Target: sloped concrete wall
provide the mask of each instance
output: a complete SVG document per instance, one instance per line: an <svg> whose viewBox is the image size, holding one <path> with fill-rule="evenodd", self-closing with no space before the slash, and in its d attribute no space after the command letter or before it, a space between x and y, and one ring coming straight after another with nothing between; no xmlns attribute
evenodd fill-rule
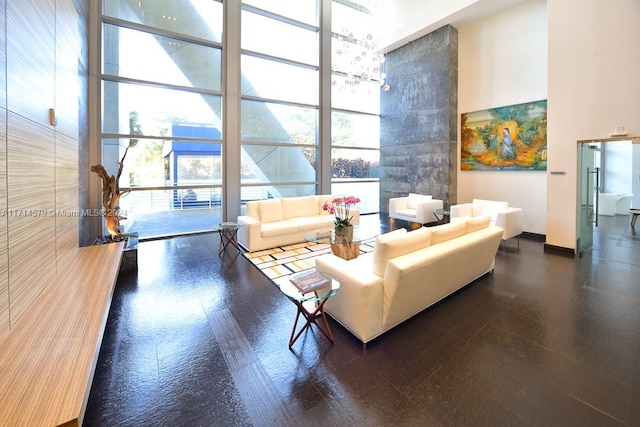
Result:
<svg viewBox="0 0 640 427"><path fill-rule="evenodd" d="M404 196L411 192L431 195L444 201L445 208L456 202L457 172L458 163L456 146L457 134L458 32L453 26L446 26L387 54L386 68L390 90L381 94L380 212L388 213L388 200L392 197Z"/></svg>

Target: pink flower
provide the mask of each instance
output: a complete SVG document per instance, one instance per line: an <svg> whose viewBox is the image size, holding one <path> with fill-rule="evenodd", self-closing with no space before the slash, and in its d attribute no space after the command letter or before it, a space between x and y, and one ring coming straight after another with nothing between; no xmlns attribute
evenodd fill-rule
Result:
<svg viewBox="0 0 640 427"><path fill-rule="evenodd" d="M333 205L328 202L325 202L322 207L323 210L327 211L331 214L333 214L335 213L335 209Z"/></svg>
<svg viewBox="0 0 640 427"><path fill-rule="evenodd" d="M350 226L352 218L350 211L351 206L361 201L360 199L354 196L348 196L346 197L337 197L332 200L331 205L328 201L323 204L322 209L330 213L335 215L335 219L334 224L338 227Z"/></svg>

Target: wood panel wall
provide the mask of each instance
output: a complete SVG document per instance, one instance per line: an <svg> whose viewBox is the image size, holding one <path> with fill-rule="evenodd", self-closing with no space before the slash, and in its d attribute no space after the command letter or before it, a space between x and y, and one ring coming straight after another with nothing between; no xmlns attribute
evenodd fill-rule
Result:
<svg viewBox="0 0 640 427"><path fill-rule="evenodd" d="M6 119L7 115L6 104L6 39L5 35L6 23L5 9L6 5L6 0L0 0L0 212L7 213L6 156ZM8 331L9 327L9 305L8 272L7 231L7 215L0 215L0 338L4 336Z"/></svg>
<svg viewBox="0 0 640 427"><path fill-rule="evenodd" d="M0 108L0 212L3 212L0 216L0 338L8 332L9 328L9 299L8 276L8 265L7 234L8 225L7 218L7 196L6 173L6 145L7 140L6 129L6 122L7 112L5 108ZM2 69L2 80L5 81L4 66ZM5 86L1 83L0 86Z"/></svg>
<svg viewBox="0 0 640 427"><path fill-rule="evenodd" d="M0 40L0 157L0 214L0 250L0 339L10 333L12 326L28 311L31 304L57 272L62 269L79 242L78 169L79 135L79 81L78 66L80 55L87 55L81 50L82 22L74 3L81 0L0 0L0 33L5 39ZM56 122L51 124L49 109L55 109Z"/></svg>

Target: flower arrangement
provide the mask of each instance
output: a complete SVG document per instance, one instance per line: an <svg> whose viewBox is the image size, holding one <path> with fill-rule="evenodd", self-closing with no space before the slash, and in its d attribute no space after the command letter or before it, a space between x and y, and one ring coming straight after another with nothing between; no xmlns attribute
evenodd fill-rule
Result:
<svg viewBox="0 0 640 427"><path fill-rule="evenodd" d="M325 202L322 207L323 210L335 215L335 219L334 223L336 227L347 227L351 226L352 215L350 217L350 212L351 206L361 201L359 198L352 196L348 196L344 197L338 197L333 199L331 203Z"/></svg>

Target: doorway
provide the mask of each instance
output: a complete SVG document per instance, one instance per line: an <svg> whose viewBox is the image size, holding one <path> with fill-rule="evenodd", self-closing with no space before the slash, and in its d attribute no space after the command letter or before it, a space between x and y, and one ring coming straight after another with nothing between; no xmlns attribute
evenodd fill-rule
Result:
<svg viewBox="0 0 640 427"><path fill-rule="evenodd" d="M601 145L600 141L587 143L579 144L579 168L578 179L579 193L578 197L580 198L578 220L579 227L578 244L578 251L581 257L586 252L592 249L593 245L593 227L597 225L600 181Z"/></svg>
<svg viewBox="0 0 640 427"><path fill-rule="evenodd" d="M613 138L578 141L578 226L578 235L577 248L580 256L593 249L594 241L594 232L599 226L602 219L608 220L617 215L628 215L628 210L631 206L634 198L640 200L640 176L638 172L640 165L640 145L634 146L640 142L640 138L628 137L620 138Z"/></svg>

